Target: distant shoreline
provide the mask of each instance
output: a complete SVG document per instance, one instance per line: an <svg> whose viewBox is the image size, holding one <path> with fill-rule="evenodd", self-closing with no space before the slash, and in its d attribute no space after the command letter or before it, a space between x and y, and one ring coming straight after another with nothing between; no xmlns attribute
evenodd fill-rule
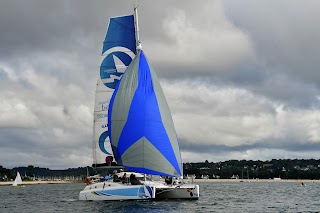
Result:
<svg viewBox="0 0 320 213"><path fill-rule="evenodd" d="M190 182L198 183L217 182L229 183L227 182L234 183L246 182L261 183L266 183L264 182L273 183L295 183L293 182L300 183L302 182L307 183L320 183L320 180L316 180L306 179L303 180L299 179L243 179L245 180L239 179L190 179L184 179L185 183L186 182L192 183ZM83 182L63 181L27 181L23 182L24 185L28 185L47 184L68 184L77 183L81 183ZM0 186L12 185L14 181L6 181L4 182L0 182Z"/></svg>
<svg viewBox="0 0 320 213"><path fill-rule="evenodd" d="M24 180L23 185L29 185L46 184L64 184L79 183L83 183L81 182L65 181L25 181ZM0 186L12 185L13 183L13 181L3 181L5 182L0 182Z"/></svg>

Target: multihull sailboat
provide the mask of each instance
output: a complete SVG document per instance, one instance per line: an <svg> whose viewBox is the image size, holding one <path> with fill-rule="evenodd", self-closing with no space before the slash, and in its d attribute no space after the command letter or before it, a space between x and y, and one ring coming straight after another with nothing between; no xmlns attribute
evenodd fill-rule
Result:
<svg viewBox="0 0 320 213"><path fill-rule="evenodd" d="M169 108L159 82L143 51L139 39L137 8L135 8L134 15L111 18L106 37L102 54L103 58L100 70L100 78L97 85L98 91L105 91L98 94L99 103L106 103L97 107L97 96L96 96L95 119L101 126L95 126L95 130L98 134L95 138L95 155L97 158L97 150L104 153L106 157L104 163L93 162L97 165L107 164L112 166L113 159L120 165L131 172L123 172L117 175L122 177L122 182L117 182L110 180L88 184L79 196L79 200L127 200L150 199L199 199L199 185L185 183L178 178L184 175L178 140ZM111 98L104 96L106 89L102 90L103 85L113 92ZM111 146L111 151L107 151L106 140ZM118 69L127 67L123 75ZM131 177L140 178L136 183ZM130 178L126 179L122 176L130 174ZM163 177L167 177L169 181L165 182ZM103 97L106 101L100 101ZM171 177L175 178L174 182Z"/></svg>
<svg viewBox="0 0 320 213"><path fill-rule="evenodd" d="M18 171L15 179L12 185L12 187L24 187L26 186L22 185L23 183L19 172Z"/></svg>

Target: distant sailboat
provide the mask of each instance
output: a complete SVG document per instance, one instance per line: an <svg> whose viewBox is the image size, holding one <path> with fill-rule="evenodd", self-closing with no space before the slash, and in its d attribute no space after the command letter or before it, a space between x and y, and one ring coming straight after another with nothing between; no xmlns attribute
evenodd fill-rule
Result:
<svg viewBox="0 0 320 213"><path fill-rule="evenodd" d="M24 187L24 185L22 185L23 183L19 172L18 171L15 179L12 185L12 187Z"/></svg>

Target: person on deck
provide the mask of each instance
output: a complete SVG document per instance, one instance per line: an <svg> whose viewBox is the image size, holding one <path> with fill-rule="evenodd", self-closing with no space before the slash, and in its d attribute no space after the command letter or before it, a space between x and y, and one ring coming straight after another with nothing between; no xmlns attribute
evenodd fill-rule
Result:
<svg viewBox="0 0 320 213"><path fill-rule="evenodd" d="M121 179L122 179L122 183L127 183L128 181L128 177L127 179L126 173L124 173Z"/></svg>
<svg viewBox="0 0 320 213"><path fill-rule="evenodd" d="M117 174L117 173L116 169L113 173L113 182L120 182L120 180Z"/></svg>
<svg viewBox="0 0 320 213"><path fill-rule="evenodd" d="M86 185L90 185L91 183L91 182L90 178L87 177L85 181L86 183Z"/></svg>
<svg viewBox="0 0 320 213"><path fill-rule="evenodd" d="M172 184L172 177L166 177L165 179L165 183L170 184Z"/></svg>
<svg viewBox="0 0 320 213"><path fill-rule="evenodd" d="M130 183L133 185L142 185L140 181L136 178L136 176L132 173L130 176Z"/></svg>

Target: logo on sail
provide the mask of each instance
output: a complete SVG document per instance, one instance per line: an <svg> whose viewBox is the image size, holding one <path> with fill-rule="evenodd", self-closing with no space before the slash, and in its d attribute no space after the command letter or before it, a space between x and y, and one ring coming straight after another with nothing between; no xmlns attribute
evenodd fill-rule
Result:
<svg viewBox="0 0 320 213"><path fill-rule="evenodd" d="M109 49L102 54L102 61L100 69L100 77L105 86L111 89L115 89L122 75L133 59L135 55L131 50L125 47L118 46Z"/></svg>
<svg viewBox="0 0 320 213"><path fill-rule="evenodd" d="M109 135L108 136L108 131L106 131L102 133L99 138L99 147L102 152L108 155L111 155L111 153L109 153L106 149L104 143L105 145L105 141L106 139Z"/></svg>

